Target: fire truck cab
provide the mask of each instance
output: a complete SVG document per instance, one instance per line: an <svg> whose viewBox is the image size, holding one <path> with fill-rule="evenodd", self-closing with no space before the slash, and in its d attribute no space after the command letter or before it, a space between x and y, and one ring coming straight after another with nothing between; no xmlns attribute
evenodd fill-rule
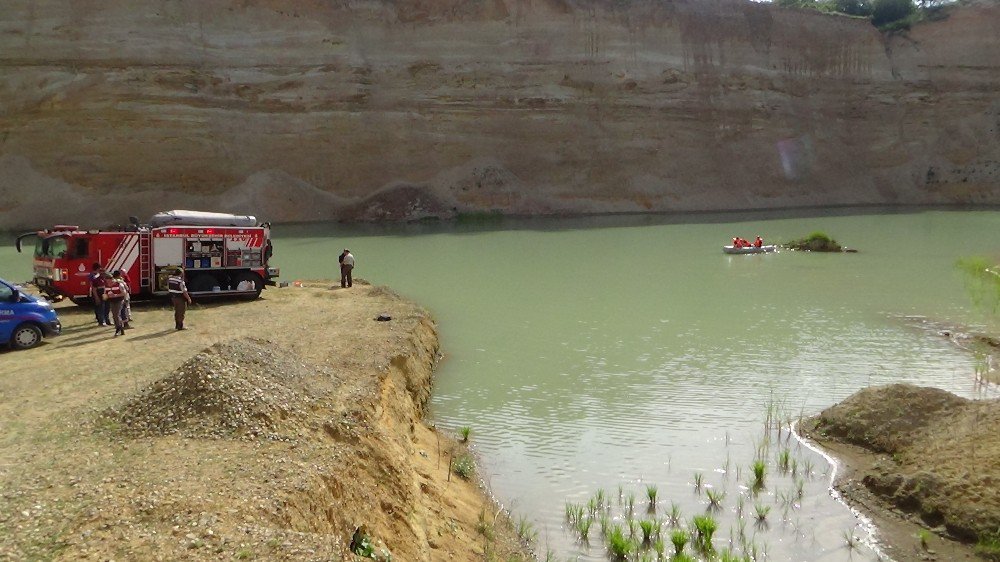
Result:
<svg viewBox="0 0 1000 562"><path fill-rule="evenodd" d="M272 249L269 223L257 224L256 217L193 211L169 211L156 214L145 226L132 217L130 226L96 230L84 230L74 225L57 225L49 229L22 234L17 238L16 247L20 252L22 238L37 237L34 252L34 282L42 293L52 299L69 298L76 302L88 301L90 294L90 276L95 263L109 272L122 270L133 295L167 295L167 277L178 267L183 268L189 291L194 296L237 296L249 299L257 298L266 285L272 285L280 270L269 266Z"/></svg>

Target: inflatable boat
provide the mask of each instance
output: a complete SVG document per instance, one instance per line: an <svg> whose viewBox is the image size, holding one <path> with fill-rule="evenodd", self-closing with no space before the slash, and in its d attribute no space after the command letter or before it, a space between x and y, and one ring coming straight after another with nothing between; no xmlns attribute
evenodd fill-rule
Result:
<svg viewBox="0 0 1000 562"><path fill-rule="evenodd" d="M754 254L775 252L777 249L777 245L765 245L758 247L753 246L747 247L735 247L731 245L723 246L723 252L727 254Z"/></svg>

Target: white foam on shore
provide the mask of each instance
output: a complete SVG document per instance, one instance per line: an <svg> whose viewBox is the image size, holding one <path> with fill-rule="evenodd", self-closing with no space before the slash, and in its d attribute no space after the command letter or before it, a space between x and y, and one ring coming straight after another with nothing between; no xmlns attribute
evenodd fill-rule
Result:
<svg viewBox="0 0 1000 562"><path fill-rule="evenodd" d="M798 421L794 421L791 425L791 431L798 442L807 448L823 457L832 467L828 489L831 497L849 509L859 522L858 526L863 530L864 534L861 538L861 542L871 549L878 559L888 562L895 562L882 548L878 539L878 528L871 518L849 504L841 492L835 489L834 485L840 465L838 460L798 433L797 429Z"/></svg>

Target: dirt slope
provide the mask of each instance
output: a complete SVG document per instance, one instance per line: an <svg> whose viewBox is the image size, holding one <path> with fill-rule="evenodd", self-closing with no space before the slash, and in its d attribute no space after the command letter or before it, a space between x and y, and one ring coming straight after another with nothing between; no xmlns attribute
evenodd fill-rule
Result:
<svg viewBox="0 0 1000 562"><path fill-rule="evenodd" d="M465 447L422 424L423 406L429 396L438 349L435 327L426 312L386 290L359 283L348 291L308 282L304 288L271 289L255 303L201 303L189 313L190 330L175 332L171 325L171 312L159 303L135 306L136 328L119 338L94 323L91 313L71 306L60 310L67 332L31 352L0 352L0 559L257 560L352 560L351 541L367 536L375 557L400 561L520 559L521 551L504 518L475 484L449 474L449 457L466 453ZM393 316L390 322L374 321L381 312Z"/></svg>
<svg viewBox="0 0 1000 562"><path fill-rule="evenodd" d="M895 514L961 543L971 544L994 535L1000 527L1000 448L1000 400L967 400L938 389L897 384L862 390L803 423L802 427L806 435L829 447L849 465L846 477L837 485L853 500L867 508L874 508L879 524L885 524L885 515ZM941 560L958 559L956 554L947 554ZM897 539L907 539L896 530Z"/></svg>

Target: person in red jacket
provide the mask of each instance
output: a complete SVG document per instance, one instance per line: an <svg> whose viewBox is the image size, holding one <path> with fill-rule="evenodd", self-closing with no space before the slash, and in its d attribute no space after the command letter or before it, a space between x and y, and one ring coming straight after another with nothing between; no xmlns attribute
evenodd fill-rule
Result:
<svg viewBox="0 0 1000 562"><path fill-rule="evenodd" d="M761 248L763 244L762 238L758 235L755 239L754 243L754 247L759 248Z"/></svg>

